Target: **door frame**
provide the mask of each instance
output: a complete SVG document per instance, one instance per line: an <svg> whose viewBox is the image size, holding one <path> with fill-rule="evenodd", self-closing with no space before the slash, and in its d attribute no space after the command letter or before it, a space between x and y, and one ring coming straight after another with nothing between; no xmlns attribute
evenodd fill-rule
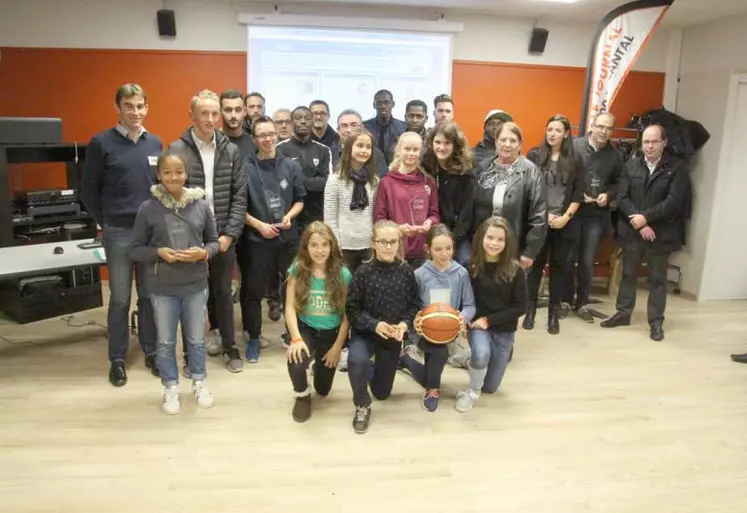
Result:
<svg viewBox="0 0 747 513"><path fill-rule="evenodd" d="M739 89L742 85L747 86L747 73L741 72L732 72L727 96L726 111L722 132L721 143L717 165L716 183L714 189L714 200L712 204L712 211L709 228L709 235L719 231L718 222L725 207L719 199L723 197L723 193L728 186L728 178L725 173L730 163L730 157L732 149L732 141L735 129ZM704 259L704 266L698 297L698 301L708 301L713 300L710 290L703 290L703 286L708 283L710 275L708 261L710 245L707 244Z"/></svg>

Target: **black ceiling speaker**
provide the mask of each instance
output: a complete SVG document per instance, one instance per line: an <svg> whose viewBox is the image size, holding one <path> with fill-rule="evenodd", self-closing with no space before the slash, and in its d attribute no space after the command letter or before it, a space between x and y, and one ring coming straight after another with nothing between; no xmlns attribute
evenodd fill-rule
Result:
<svg viewBox="0 0 747 513"><path fill-rule="evenodd" d="M157 11L157 20L159 36L172 37L176 37L176 32L175 11L173 10L162 9Z"/></svg>
<svg viewBox="0 0 747 513"><path fill-rule="evenodd" d="M549 33L548 29L540 28L533 28L529 45L529 53L534 54L541 54L544 52L548 37Z"/></svg>

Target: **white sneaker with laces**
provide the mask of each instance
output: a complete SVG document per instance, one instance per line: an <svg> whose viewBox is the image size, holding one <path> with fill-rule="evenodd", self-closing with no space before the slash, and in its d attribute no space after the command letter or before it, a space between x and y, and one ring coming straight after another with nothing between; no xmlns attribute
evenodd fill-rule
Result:
<svg viewBox="0 0 747 513"><path fill-rule="evenodd" d="M214 399L212 394L204 381L200 380L195 380L197 381L193 381L192 388L193 394L196 401L199 406L203 408L211 408L214 404Z"/></svg>
<svg viewBox="0 0 747 513"><path fill-rule="evenodd" d="M208 356L217 356L222 355L223 351L222 343L222 339L218 329L215 329L210 331L210 332L206 338L206 348Z"/></svg>
<svg viewBox="0 0 747 513"><path fill-rule="evenodd" d="M468 389L463 391L459 391L457 394L457 398L455 406L456 410L462 413L467 412L472 409L478 400L480 396L480 390L474 389Z"/></svg>
<svg viewBox="0 0 747 513"><path fill-rule="evenodd" d="M180 411L179 391L178 386L169 386L164 388L162 399L162 411L168 415L177 415Z"/></svg>

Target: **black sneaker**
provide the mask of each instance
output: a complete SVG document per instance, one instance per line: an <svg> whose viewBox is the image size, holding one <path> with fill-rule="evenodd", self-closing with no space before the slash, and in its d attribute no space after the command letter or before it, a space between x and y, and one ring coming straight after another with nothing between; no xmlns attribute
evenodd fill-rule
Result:
<svg viewBox="0 0 747 513"><path fill-rule="evenodd" d="M577 316L582 320L593 325L594 321L594 316L590 310L588 306L584 305L577 310Z"/></svg>
<svg viewBox="0 0 747 513"><path fill-rule="evenodd" d="M650 324L650 338L654 341L660 341L664 340L664 333L663 326L662 322L654 322Z"/></svg>
<svg viewBox="0 0 747 513"><path fill-rule="evenodd" d="M361 406L357 406L352 423L354 431L359 434L363 434L367 432L371 416L371 407Z"/></svg>
<svg viewBox="0 0 747 513"><path fill-rule="evenodd" d="M115 387L119 387L124 386L127 382L127 376L124 362L113 362L110 367L109 378L110 383Z"/></svg>
<svg viewBox="0 0 747 513"><path fill-rule="evenodd" d="M150 369L151 373L156 377L161 377L157 366L155 353L151 355L145 355L145 364L146 368Z"/></svg>
<svg viewBox="0 0 747 513"><path fill-rule="evenodd" d="M292 416L295 421L301 423L306 422L310 418L311 414L311 395L307 395L303 397L297 397L292 411Z"/></svg>
<svg viewBox="0 0 747 513"><path fill-rule="evenodd" d="M234 346L230 350L223 352L223 360L228 370L233 373L238 373L242 372L244 367L243 360L240 353L238 349Z"/></svg>

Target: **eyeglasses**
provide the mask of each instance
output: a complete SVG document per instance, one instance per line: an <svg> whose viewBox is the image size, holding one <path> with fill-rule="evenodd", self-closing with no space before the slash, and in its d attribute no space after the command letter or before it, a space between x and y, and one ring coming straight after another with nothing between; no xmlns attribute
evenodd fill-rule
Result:
<svg viewBox="0 0 747 513"><path fill-rule="evenodd" d="M271 132L267 133L255 134L255 138L260 140L265 139L269 139L273 138L277 136L277 132Z"/></svg>
<svg viewBox="0 0 747 513"><path fill-rule="evenodd" d="M394 247L398 245L399 244L399 240L386 240L378 239L373 241L376 243L384 247Z"/></svg>
<svg viewBox="0 0 747 513"><path fill-rule="evenodd" d="M312 112L312 116L315 117L327 117L329 114L326 112L322 111L318 111L316 112Z"/></svg>

